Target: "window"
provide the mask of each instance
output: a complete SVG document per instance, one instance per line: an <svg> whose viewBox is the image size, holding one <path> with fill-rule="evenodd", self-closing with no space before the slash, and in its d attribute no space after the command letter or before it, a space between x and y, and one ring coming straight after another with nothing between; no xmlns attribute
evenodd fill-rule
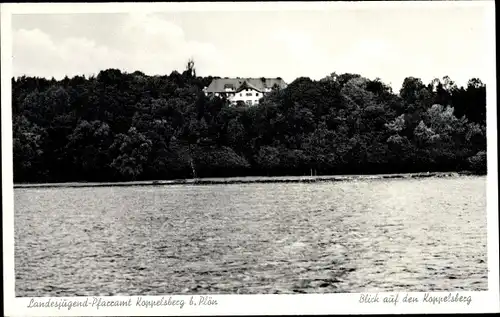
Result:
<svg viewBox="0 0 500 317"><path fill-rule="evenodd" d="M246 93L246 96L252 96L252 93Z"/></svg>
<svg viewBox="0 0 500 317"><path fill-rule="evenodd" d="M259 93L256 93L256 97L260 96L259 95Z"/></svg>
<svg viewBox="0 0 500 317"><path fill-rule="evenodd" d="M242 93L240 93L240 96L242 96Z"/></svg>

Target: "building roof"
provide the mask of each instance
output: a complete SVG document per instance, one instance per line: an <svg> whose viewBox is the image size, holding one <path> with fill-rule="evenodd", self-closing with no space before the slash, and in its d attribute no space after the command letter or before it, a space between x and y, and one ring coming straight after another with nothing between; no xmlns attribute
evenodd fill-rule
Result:
<svg viewBox="0 0 500 317"><path fill-rule="evenodd" d="M247 81L245 80L236 90L235 92L239 92L245 89L252 89L260 92L264 91L265 86L264 88L257 87L253 85Z"/></svg>
<svg viewBox="0 0 500 317"><path fill-rule="evenodd" d="M210 93L221 92L225 92L227 88L233 87L237 91L241 91L242 89L249 88L262 92L267 88L271 89L275 84L280 88L285 88L286 84L283 79L279 78L221 78L219 79L214 79L207 88L206 91Z"/></svg>

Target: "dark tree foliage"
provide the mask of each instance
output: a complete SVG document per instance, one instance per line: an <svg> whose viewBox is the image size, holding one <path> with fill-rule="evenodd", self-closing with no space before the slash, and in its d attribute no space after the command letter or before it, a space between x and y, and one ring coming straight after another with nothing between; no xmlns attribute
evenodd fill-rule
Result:
<svg viewBox="0 0 500 317"><path fill-rule="evenodd" d="M191 59L182 73L174 71L169 76L148 76L138 71L128 74L116 69L105 70L90 78L79 76L60 80L26 77L14 78L12 82L13 100L13 132L14 176L17 182L114 181L257 175L363 174L469 170L479 173L486 173L486 87L478 78L471 79L466 87L457 87L448 77L437 79L426 85L419 78L407 77L398 94L378 79L371 80L356 74L332 74L318 81L299 77L285 89L275 88L255 107L231 106L223 99L206 97L202 91L215 77L198 77Z"/></svg>

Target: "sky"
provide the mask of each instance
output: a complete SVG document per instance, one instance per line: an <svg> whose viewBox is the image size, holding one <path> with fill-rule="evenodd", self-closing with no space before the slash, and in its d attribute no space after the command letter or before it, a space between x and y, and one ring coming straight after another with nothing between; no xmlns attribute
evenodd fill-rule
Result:
<svg viewBox="0 0 500 317"><path fill-rule="evenodd" d="M13 76L20 75L62 78L66 76L97 74L100 70L116 68L129 72L138 70L150 75L170 74L174 70L183 71L189 58L194 58L197 74L202 76L241 77L282 77L288 83L301 76L320 79L332 73L355 73L373 79L378 77L397 90L406 76L418 77L428 84L432 79L448 76L461 86L474 77L485 78L491 68L485 55L488 44L484 7L443 6L434 8L410 6L393 8L365 8L349 9L332 7L326 10L265 10L261 11L235 10L231 11L149 12L48 14L12 14L12 34Z"/></svg>

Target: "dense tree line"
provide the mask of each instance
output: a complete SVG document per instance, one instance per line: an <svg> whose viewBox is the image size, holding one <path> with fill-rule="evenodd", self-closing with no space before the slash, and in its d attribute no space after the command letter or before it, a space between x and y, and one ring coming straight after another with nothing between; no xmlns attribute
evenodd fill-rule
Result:
<svg viewBox="0 0 500 317"><path fill-rule="evenodd" d="M167 76L147 76L140 72L124 73L116 69L109 69L89 78L78 76L59 80L28 77L12 78L14 178L16 182L108 181L256 175L301 175L318 174L385 173L470 170L480 173L486 173L486 86L478 79L471 79L465 87L457 87L450 78L436 79L426 85L419 78L406 77L398 94L378 79L371 80L355 74L332 74L318 81L299 77L285 89L275 89L255 107L232 107L222 98L205 96L202 90L214 78L196 76L192 62L183 73L173 72Z"/></svg>

